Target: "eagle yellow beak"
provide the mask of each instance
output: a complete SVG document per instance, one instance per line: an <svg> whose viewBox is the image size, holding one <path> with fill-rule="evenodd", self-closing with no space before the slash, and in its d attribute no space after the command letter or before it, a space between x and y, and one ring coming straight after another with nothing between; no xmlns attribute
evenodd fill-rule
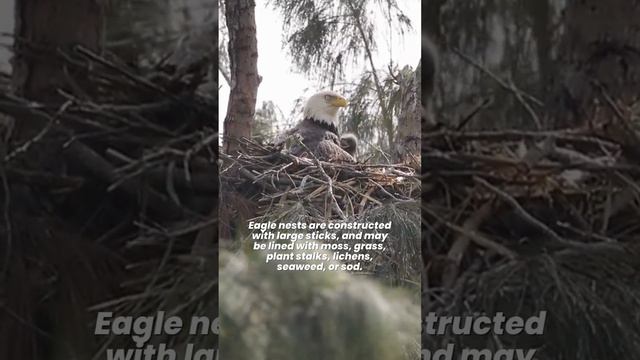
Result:
<svg viewBox="0 0 640 360"><path fill-rule="evenodd" d="M336 107L345 107L348 105L348 101L345 98L341 97L338 96L331 100L331 105L335 106Z"/></svg>

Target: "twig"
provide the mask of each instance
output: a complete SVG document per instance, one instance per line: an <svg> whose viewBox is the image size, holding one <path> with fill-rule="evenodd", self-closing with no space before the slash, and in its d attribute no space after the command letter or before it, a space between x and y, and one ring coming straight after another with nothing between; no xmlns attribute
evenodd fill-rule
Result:
<svg viewBox="0 0 640 360"><path fill-rule="evenodd" d="M139 76L134 74L127 70L109 61L88 49L78 44L75 48L76 51L86 57L103 65L122 74L130 80L142 85L146 87L151 90L155 91L168 97L180 103L183 103L183 101L174 95L168 92L161 87Z"/></svg>
<svg viewBox="0 0 640 360"><path fill-rule="evenodd" d="M550 138L554 140L603 146L609 148L618 149L620 146L616 143L598 138L587 134L584 129L563 129L565 130L542 131L503 130L493 131L463 132L457 132L444 130L422 134L423 139L449 138L455 141L488 140L486 141L503 141L527 139L541 139Z"/></svg>
<svg viewBox="0 0 640 360"><path fill-rule="evenodd" d="M427 207L423 208L423 210L450 229L469 238L475 243L480 246L493 250L497 253L506 257L509 259L517 259L517 254L506 247L488 238L476 231L463 228L446 220Z"/></svg>
<svg viewBox="0 0 640 360"><path fill-rule="evenodd" d="M14 158L20 154L27 152L30 148L32 146L42 140L47 133L51 130L57 121L58 117L67 110L72 103L70 101L66 101L60 108L56 114L52 117L50 117L48 123L32 138L26 141L26 142L4 157L4 163L10 162Z"/></svg>
<svg viewBox="0 0 640 360"><path fill-rule="evenodd" d="M112 183L118 181L118 176L114 167L101 156L91 149L79 142L74 142L65 150L65 155L77 164L83 167L94 175L107 183ZM167 218L181 218L185 213L185 209L177 205L152 189L147 189L150 208L155 213ZM135 199L142 188L134 183L126 182L120 187L122 191Z"/></svg>
<svg viewBox="0 0 640 360"><path fill-rule="evenodd" d="M485 203L468 218L464 223L462 228L466 231L464 232L459 232L448 252L447 257L451 260L451 264L443 270L442 281L443 287L448 288L452 287L459 273L461 262L471 240L466 234L476 231L481 224L491 215L491 210L493 206L492 202L485 202Z"/></svg>
<svg viewBox="0 0 640 360"><path fill-rule="evenodd" d="M310 151L306 145L302 142L298 140L298 144L302 146L306 151L314 160L319 169L326 180L328 185L328 195L332 200L333 204L337 211L339 216L344 220L346 217L339 205L333 191L333 180L328 175L325 171L321 163L314 153Z"/></svg>
<svg viewBox="0 0 640 360"><path fill-rule="evenodd" d="M518 202L518 201L505 192L492 185L480 177L474 176L474 181L494 192L500 198L512 206L514 210L519 217L533 226L539 229L553 240L557 244L569 247L584 247L584 244L568 240L563 238L545 224L528 213Z"/></svg>
<svg viewBox="0 0 640 360"><path fill-rule="evenodd" d="M470 121L482 110L488 107L493 101L490 99L485 99L477 106L466 116L465 116L455 128L456 131L462 131L462 130L468 123Z"/></svg>
<svg viewBox="0 0 640 360"><path fill-rule="evenodd" d="M523 106L532 118L539 130L543 127L538 117L528 103L524 100L525 96L530 101L539 106L544 105L540 100L524 92L516 87L510 79L508 84L495 74L466 55L459 50L454 48L452 51L466 61L495 80L498 84L515 95L517 99Z"/></svg>

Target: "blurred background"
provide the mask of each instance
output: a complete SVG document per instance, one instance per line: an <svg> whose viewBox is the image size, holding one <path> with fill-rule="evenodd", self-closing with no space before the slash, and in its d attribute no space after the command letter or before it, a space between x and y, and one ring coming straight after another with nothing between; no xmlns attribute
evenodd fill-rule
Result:
<svg viewBox="0 0 640 360"><path fill-rule="evenodd" d="M640 31L637 25L640 9L637 1L561 0L430 0L423 2L423 30L439 49L440 57L434 103L436 121L440 131L424 131L422 144L423 198L423 314L433 311L440 315L471 315L501 312L528 317L543 309L549 312L543 337L489 335L485 337L423 334L423 348L436 349L451 344L490 349L537 348L537 359L636 359L639 353L640 322L627 316L638 304L638 174L617 172L616 167L636 168L640 160ZM587 169L583 164L596 164L598 171ZM470 240L473 234L483 236L483 241Z"/></svg>
<svg viewBox="0 0 640 360"><path fill-rule="evenodd" d="M204 34L212 34L216 27L214 15L216 5L213 1L201 0L119 0L110 2L106 10L106 48L132 64L146 65L155 64L168 54L175 50L176 46L197 36L195 43L204 48L212 48L211 38L205 38ZM11 47L13 42L11 36L14 31L14 18L15 0L3 0L0 5L0 71L6 72L10 71Z"/></svg>
<svg viewBox="0 0 640 360"><path fill-rule="evenodd" d="M483 104L485 109L472 119L468 125L471 128L496 129L505 127L514 128L534 129L536 125L509 89L499 83L496 78L513 85L530 95L542 100L548 90L558 56L563 28L561 15L568 4L565 0L537 1L517 1L485 0L460 1L430 0L425 3L427 17L423 19L426 31L442 49L436 104L439 121L455 125ZM534 106L535 111L541 109Z"/></svg>
<svg viewBox="0 0 640 360"><path fill-rule="evenodd" d="M103 310L125 315L155 315L159 309L187 318L195 314L217 318L217 241L216 216L218 183L215 144L216 87L210 70L216 47L216 2L201 0L119 0L63 1L1 0L0 7L0 117L2 170L25 168L30 174L59 180L70 176L80 180L63 189L32 184L29 179L5 176L0 198L5 205L0 233L0 359L106 359L105 349L135 349L129 337L93 336L95 312ZM125 167L155 152L170 149L175 155L199 143L192 155L202 167L189 173L201 178L206 191L190 181L182 170L175 178L180 184L173 188L174 197L145 179L151 171L163 172L179 162L189 167L189 160L166 156L135 174L123 175L135 180L123 186L113 183ZM188 342L202 349L217 350L217 337L206 334L189 340L186 335L154 339L182 352ZM66 103L57 124L43 125L42 121ZM78 148L90 158L73 158L71 148ZM146 197L149 193L163 204L150 207ZM126 155L118 161L108 155L109 149ZM163 229L187 226L185 230L170 234ZM104 165L102 173L86 171L97 164ZM19 148L26 150L15 157L5 155ZM167 208L176 210L171 216L161 212ZM34 103L38 103L39 115L34 115ZM118 128L117 132L101 131L106 128ZM18 18L22 25L15 30Z"/></svg>

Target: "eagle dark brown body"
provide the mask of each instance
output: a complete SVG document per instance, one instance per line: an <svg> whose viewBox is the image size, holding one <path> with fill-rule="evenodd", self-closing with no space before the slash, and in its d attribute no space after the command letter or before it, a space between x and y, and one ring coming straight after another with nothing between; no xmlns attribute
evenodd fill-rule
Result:
<svg viewBox="0 0 640 360"><path fill-rule="evenodd" d="M341 146L341 140L335 127L322 122L317 121L311 118L306 118L295 127L291 130L291 134L299 134L302 138L302 142L319 160L328 161L338 161L355 162L355 158ZM299 144L295 144L290 151L293 155L299 156L304 155L306 149Z"/></svg>
<svg viewBox="0 0 640 360"><path fill-rule="evenodd" d="M338 112L340 108L347 106L347 100L335 92L329 91L322 91L310 97L305 104L303 120L298 123L295 127L284 134L288 137L297 136L304 146L297 143L293 144L290 149L290 153L297 156L304 156L307 150L320 160L326 161L349 162L355 162L355 156L357 144L357 138L351 134L341 137L338 130Z"/></svg>

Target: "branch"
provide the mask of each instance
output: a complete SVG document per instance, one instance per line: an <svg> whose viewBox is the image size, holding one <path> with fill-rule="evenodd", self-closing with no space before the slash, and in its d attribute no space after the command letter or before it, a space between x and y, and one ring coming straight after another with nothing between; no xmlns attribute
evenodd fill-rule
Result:
<svg viewBox="0 0 640 360"><path fill-rule="evenodd" d="M567 240L559 235L545 224L530 214L519 204L517 200L505 192L492 185L480 177L474 176L473 178L475 182L487 188L493 192L499 197L511 205L518 216L525 221L540 230L552 239L556 244L568 247L581 248L589 247L588 245L573 241Z"/></svg>
<svg viewBox="0 0 640 360"><path fill-rule="evenodd" d="M308 148L302 141L298 140L299 145L301 145L311 157L313 157L314 161L325 178L327 182L328 186L328 195L332 200L334 206L340 217L344 220L346 217L344 213L341 209L334 194L333 189L333 182L331 178L325 171L320 161L313 152L311 152Z"/></svg>
<svg viewBox="0 0 640 360"><path fill-rule="evenodd" d="M384 93L373 61L373 57L371 49L361 22L359 12L358 14L351 0L346 2L354 18L355 24L362 39L367 59L369 62L374 80L379 103L383 113L384 122L387 128L388 144L390 148L393 143L393 122L383 95Z"/></svg>
<svg viewBox="0 0 640 360"><path fill-rule="evenodd" d="M509 259L517 259L517 254L506 247L486 237L479 232L472 229L466 229L444 219L430 209L426 208L426 207L422 209L450 229L470 239L479 246L493 250L497 253L506 257Z"/></svg>

